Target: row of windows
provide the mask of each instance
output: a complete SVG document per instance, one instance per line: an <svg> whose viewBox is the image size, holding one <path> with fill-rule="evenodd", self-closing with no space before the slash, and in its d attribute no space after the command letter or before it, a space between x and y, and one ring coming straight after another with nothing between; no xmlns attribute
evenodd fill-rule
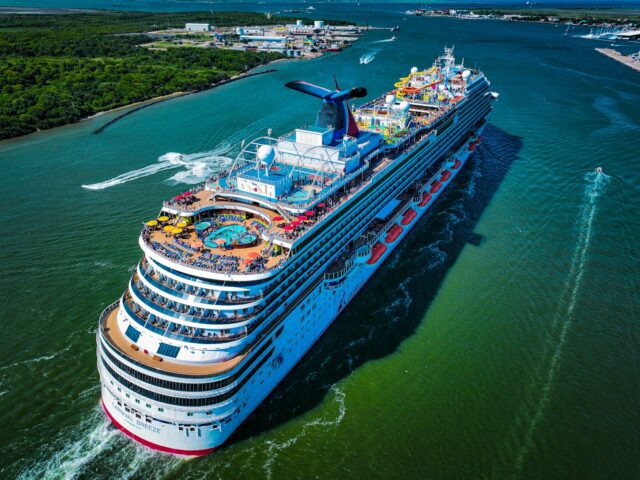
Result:
<svg viewBox="0 0 640 480"><path fill-rule="evenodd" d="M374 195L378 197L392 196L389 191L399 192L413 181L410 169L422 161L422 156L430 145L425 143L409 156L398 163L412 163L407 170L407 165L393 167L381 184L386 183L385 187L372 189L353 202L346 208L336 214L332 222L323 225L311 236L303 240L296 248L298 252L297 259L291 262L285 279L280 278L280 286L276 290L286 289L290 284L284 280L297 273L294 266L302 261L318 261L320 249L311 254L310 244L315 243L325 236L331 233L332 238L342 238L340 234L332 233L340 229L340 218L350 213L361 204ZM468 129L473 124L470 120L481 109L482 97L478 97L470 103L458 110L458 114L468 109L467 120L463 123ZM442 141L439 146L439 152L445 152L451 142ZM367 221L367 215L361 212L358 227ZM375 202L370 202L365 211L370 212L375 206ZM275 307L271 306L264 311L265 316L270 314ZM452 130L442 135L444 137L451 137L454 131ZM489 108L489 101L485 100L486 107L484 112L485 116ZM444 117L443 122L452 121L452 117ZM348 227L352 230L357 230L356 225L352 224ZM488 90L486 83L481 90ZM301 253L302 248L307 250L306 254ZM431 152L434 159L438 156ZM299 280L296 284L300 284L303 280ZM412 176L418 175L415 171ZM392 180L398 180L395 184ZM337 245L334 251L338 250Z"/></svg>
<svg viewBox="0 0 640 480"><path fill-rule="evenodd" d="M211 382L201 383L185 383L166 380L143 373L124 364L117 359L103 346L102 351L107 358L122 371L131 376L148 384L162 388L179 391L192 392L199 392L215 390L222 388L236 381L262 354L272 343L270 338L237 372L230 376L223 379Z"/></svg>
<svg viewBox="0 0 640 480"><path fill-rule="evenodd" d="M300 250L310 246L309 243L314 243L324 236L328 233L327 229L330 231L340 223L338 219L350 213L359 205L364 201L374 195L381 196L381 189L374 188L369 192L366 193L346 208L339 212L332 223L323 225L313 236L304 239L302 243L296 246L296 250ZM380 181L388 184L384 190L386 192L390 190L390 189L397 190L400 185L404 186L408 182L412 181L412 175L402 175L406 177L401 181L395 184L391 181L393 177L398 177L401 171L409 170L404 167L397 165L392 167L385 179ZM408 158L403 159L401 163L411 162L411 168L420 162L419 156L420 158L428 148L429 144L425 144L412 153ZM279 287L273 293L277 293L281 294L288 289L290 282L286 282L282 276L279 276ZM466 104L463 108L459 109L458 114L465 110L473 110L477 112L480 101L477 100ZM262 316L266 316L272 313L274 308L273 306L264 310ZM287 278L298 273L295 269L290 268L285 278ZM441 151L446 150L445 146L447 142L443 141L439 146ZM452 121L452 117L445 117L440 124ZM447 132L442 134L445 136L451 136L451 132ZM315 257L317 263L318 255L311 255L311 260ZM486 84L481 87L482 91L488 88ZM295 263L295 259L289 267L293 267ZM254 325L258 325L257 318L254 321ZM469 124L468 119L464 124ZM430 154L435 157L434 152ZM271 324L276 324L280 322L274 322ZM304 259L301 258L297 261L304 260ZM309 254L303 256L306 258ZM470 117L471 113L466 116ZM280 289L280 293L276 291ZM369 207L367 210L371 210ZM302 283L300 281L296 283Z"/></svg>
<svg viewBox="0 0 640 480"><path fill-rule="evenodd" d="M299 251L309 244L318 240L325 230L330 229L332 225L335 225L338 219L352 212L357 205L360 204L373 194L380 195L378 189L374 188L369 192L353 202L350 206L337 213L331 223L321 226L313 235L306 238L296 246L295 250ZM449 116L444 118L436 128L439 129L442 125L444 123L452 121L453 117ZM411 154L415 159L422 150L428 145L426 144ZM398 172L393 172L395 166L391 166L388 175L389 177ZM466 109L470 109L470 105L466 104ZM403 164L409 158L402 160ZM465 110L464 109L460 109L458 113ZM381 183L389 179L381 180ZM482 91L487 89L486 86Z"/></svg>
<svg viewBox="0 0 640 480"><path fill-rule="evenodd" d="M233 397L256 372L273 354L274 350L272 348L241 382L235 387L227 392L215 396L202 398L187 398L170 396L147 390L139 385L129 381L118 374L113 370L107 362L102 359L102 365L114 379L125 387L138 394L155 401L171 405L190 407L198 407L209 406L221 403Z"/></svg>

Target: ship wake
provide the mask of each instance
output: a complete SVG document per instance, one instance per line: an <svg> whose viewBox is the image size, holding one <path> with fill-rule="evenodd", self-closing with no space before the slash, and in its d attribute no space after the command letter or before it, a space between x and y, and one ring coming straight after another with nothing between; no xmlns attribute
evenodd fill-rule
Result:
<svg viewBox="0 0 640 480"><path fill-rule="evenodd" d="M393 37L386 39L379 40L371 42L371 44L375 44L384 43L394 42L396 39L396 37L394 35Z"/></svg>
<svg viewBox="0 0 640 480"><path fill-rule="evenodd" d="M109 477L126 479L137 477L144 471L145 478L160 478L178 466L183 461L177 458L162 455L137 445L125 438L112 426L99 407L96 407L93 412L71 430L61 432L51 445L45 448L48 457L37 462L17 476L19 480L25 480L34 478L51 479L75 479L86 475L95 476L95 468L105 468Z"/></svg>
<svg viewBox="0 0 640 480"><path fill-rule="evenodd" d="M214 173L223 169L231 163L231 158L226 156L232 148L230 144L224 143L212 150L187 154L169 152L159 157L156 163L124 173L105 181L91 184L82 185L83 188L91 190L101 190L112 187L169 170L182 169L166 181L172 184L184 183L189 184L194 184L205 180Z"/></svg>
<svg viewBox="0 0 640 480"><path fill-rule="evenodd" d="M366 53L360 57L359 62L361 64L368 64L372 62L376 57L380 50L381 49L374 49Z"/></svg>
<svg viewBox="0 0 640 480"><path fill-rule="evenodd" d="M542 359L549 358L543 365L544 370L542 387L539 398L534 407L534 413L528 424L523 443L517 455L515 468L516 474L520 472L527 456L532 447L535 433L549 404L556 376L558 372L567 335L574 319L574 313L584 274L590 248L595 220L598 208L599 200L611 178L603 172L599 170L585 175L586 184L584 196L577 223L577 241L571 259L569 273L561 294L559 307L553 319L548 340Z"/></svg>

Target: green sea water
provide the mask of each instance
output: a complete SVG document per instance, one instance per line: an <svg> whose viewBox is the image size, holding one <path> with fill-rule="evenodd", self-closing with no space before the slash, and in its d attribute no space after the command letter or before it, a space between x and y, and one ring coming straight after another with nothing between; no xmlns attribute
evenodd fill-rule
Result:
<svg viewBox="0 0 640 480"><path fill-rule="evenodd" d="M0 478L229 478L318 479L636 478L640 469L640 252L640 74L593 51L600 43L562 35L564 29L546 25L406 17L398 7L326 7L319 14L379 25L400 25L400 32L372 31L346 51L311 61L278 63L278 71L153 106L121 119L98 136L91 132L116 115L111 113L74 125L0 143L0 163L3 175L0 192L1 319L0 354ZM111 428L99 407L99 387L95 364L95 333L99 311L120 296L141 254L137 242L141 222L155 216L163 199L180 192L230 161L243 138L266 133L280 134L315 118L315 100L282 88L287 80L302 79L331 86L333 73L343 87L365 85L374 96L384 92L413 66L428 66L445 44L453 45L468 66L480 65L500 95L483 142L454 184L283 383L234 435L226 447L208 457L189 462L144 450ZM365 66L358 61L367 54L375 58Z"/></svg>

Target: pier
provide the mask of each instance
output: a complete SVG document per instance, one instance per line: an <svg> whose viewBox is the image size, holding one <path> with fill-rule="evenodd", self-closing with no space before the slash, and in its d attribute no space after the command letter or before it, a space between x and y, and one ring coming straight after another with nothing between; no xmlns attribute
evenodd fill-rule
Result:
<svg viewBox="0 0 640 480"><path fill-rule="evenodd" d="M635 70L640 72L640 61L636 60L633 56L626 56L617 51L612 49L602 48L596 48L595 50L611 58L632 68Z"/></svg>

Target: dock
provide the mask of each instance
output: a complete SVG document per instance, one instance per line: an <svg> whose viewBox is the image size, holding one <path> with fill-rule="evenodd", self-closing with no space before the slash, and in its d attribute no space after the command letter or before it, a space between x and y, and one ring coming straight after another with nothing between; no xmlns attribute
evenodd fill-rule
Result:
<svg viewBox="0 0 640 480"><path fill-rule="evenodd" d="M606 48L596 48L595 50L611 58L632 68L635 70L640 72L640 61L636 60L631 56L626 56L615 50Z"/></svg>

